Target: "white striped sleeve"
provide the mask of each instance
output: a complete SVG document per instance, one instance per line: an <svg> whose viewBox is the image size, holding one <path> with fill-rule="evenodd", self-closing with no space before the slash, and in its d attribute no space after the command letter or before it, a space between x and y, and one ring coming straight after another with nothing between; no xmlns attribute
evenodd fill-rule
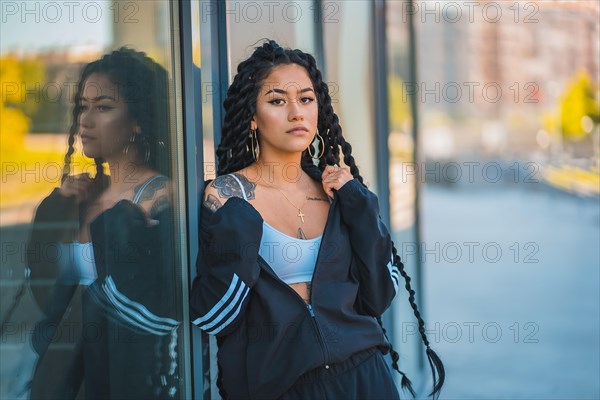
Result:
<svg viewBox="0 0 600 400"><path fill-rule="evenodd" d="M237 317L250 290L248 286L234 273L228 289L218 302L204 315L192 321L193 323L201 329L211 334L216 334L225 328Z"/></svg>
<svg viewBox="0 0 600 400"><path fill-rule="evenodd" d="M392 280L395 292L397 293L399 284L400 274L398 267L394 264L393 263L393 253L390 260L387 265L388 270L390 274L390 279Z"/></svg>
<svg viewBox="0 0 600 400"><path fill-rule="evenodd" d="M179 322L170 318L159 317L151 312L142 304L132 300L121 293L117 288L110 274L102 285L103 294L115 311L116 311L123 321L143 331L159 335L164 335L171 332L178 327Z"/></svg>

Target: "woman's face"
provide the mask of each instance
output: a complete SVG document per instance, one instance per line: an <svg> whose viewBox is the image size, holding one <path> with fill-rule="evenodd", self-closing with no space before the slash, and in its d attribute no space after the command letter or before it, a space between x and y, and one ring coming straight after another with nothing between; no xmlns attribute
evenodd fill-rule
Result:
<svg viewBox="0 0 600 400"><path fill-rule="evenodd" d="M312 82L304 68L296 64L276 66L265 80L259 92L256 109L256 113L251 122L251 129L258 129L258 134L261 154L268 152L291 153L304 151L312 141L316 133L318 116L318 106L316 96Z"/></svg>
<svg viewBox="0 0 600 400"><path fill-rule="evenodd" d="M79 132L83 147L83 151L86 156L92 158L103 158L108 161L123 157L124 149L132 136L139 128L136 123L129 118L127 103L119 93L118 87L111 82L107 75L103 74L93 73L86 79L81 96L79 119Z"/></svg>

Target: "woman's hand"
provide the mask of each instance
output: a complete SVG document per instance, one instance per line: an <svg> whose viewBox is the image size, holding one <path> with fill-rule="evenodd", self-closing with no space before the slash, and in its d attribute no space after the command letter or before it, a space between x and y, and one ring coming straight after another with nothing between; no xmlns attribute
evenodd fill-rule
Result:
<svg viewBox="0 0 600 400"><path fill-rule="evenodd" d="M73 176L68 176L62 184L58 191L65 197L75 196L78 203L85 201L88 197L90 193L93 182L88 174L81 174Z"/></svg>
<svg viewBox="0 0 600 400"><path fill-rule="evenodd" d="M322 176L322 182L325 193L333 199L333 190L339 190L344 184L353 179L353 176L347 168L343 168L336 166L327 165L324 170Z"/></svg>

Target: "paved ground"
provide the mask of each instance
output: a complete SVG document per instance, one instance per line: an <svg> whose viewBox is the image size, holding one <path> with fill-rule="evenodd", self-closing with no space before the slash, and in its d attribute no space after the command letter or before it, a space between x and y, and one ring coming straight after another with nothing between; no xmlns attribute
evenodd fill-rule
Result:
<svg viewBox="0 0 600 400"><path fill-rule="evenodd" d="M444 360L447 370L447 383L441 399L600 399L600 205L597 201L586 201L547 190L541 187L507 186L489 188L469 187L455 189L428 186L424 189L422 206L424 242L429 251L424 273L426 312L434 347ZM469 260L469 248L473 249L473 257ZM499 248L503 252L499 257L495 251ZM438 241L440 251L434 250ZM481 252L487 243L486 253Z"/></svg>

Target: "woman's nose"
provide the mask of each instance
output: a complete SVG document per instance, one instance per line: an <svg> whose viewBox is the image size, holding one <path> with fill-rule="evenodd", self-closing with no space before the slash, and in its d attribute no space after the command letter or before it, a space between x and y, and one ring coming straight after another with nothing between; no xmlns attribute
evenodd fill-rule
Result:
<svg viewBox="0 0 600 400"><path fill-rule="evenodd" d="M292 121L304 120L304 116L298 100L294 100L289 102L290 105L289 118Z"/></svg>
<svg viewBox="0 0 600 400"><path fill-rule="evenodd" d="M92 123L92 119L88 110L82 110L79 115L79 122L80 126L88 128L91 127Z"/></svg>

